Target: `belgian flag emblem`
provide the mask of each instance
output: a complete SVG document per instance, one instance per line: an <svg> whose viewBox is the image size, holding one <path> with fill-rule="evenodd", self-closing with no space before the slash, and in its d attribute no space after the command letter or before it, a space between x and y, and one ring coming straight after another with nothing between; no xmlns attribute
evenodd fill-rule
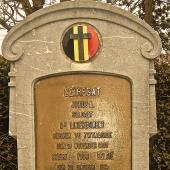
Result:
<svg viewBox="0 0 170 170"><path fill-rule="evenodd" d="M90 25L84 24L75 24L77 25L73 25L65 34L62 43L64 51L67 56L74 61L79 62L86 62L92 59L96 54L99 48L100 44L100 43L97 31Z"/></svg>

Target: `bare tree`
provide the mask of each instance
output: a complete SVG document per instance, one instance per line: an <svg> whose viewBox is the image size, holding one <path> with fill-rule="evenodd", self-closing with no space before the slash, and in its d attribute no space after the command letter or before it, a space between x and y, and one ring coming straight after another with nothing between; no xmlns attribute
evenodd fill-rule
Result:
<svg viewBox="0 0 170 170"><path fill-rule="evenodd" d="M22 20L27 16L40 9L44 7L44 6L48 6L53 4L57 2L56 0L1 0L0 3L0 29L5 29L8 31L15 25Z"/></svg>
<svg viewBox="0 0 170 170"><path fill-rule="evenodd" d="M21 13L20 9L21 7L19 3L15 1L9 0L2 0L0 3L0 20L1 28L5 28L8 32L12 27L12 26L16 25L23 17L24 19L24 14Z"/></svg>
<svg viewBox="0 0 170 170"><path fill-rule="evenodd" d="M43 8L44 4L45 4L45 0L32 0L32 5L29 0L15 0L15 1L20 3L21 4L24 11L26 15L29 15L34 12L42 8Z"/></svg>

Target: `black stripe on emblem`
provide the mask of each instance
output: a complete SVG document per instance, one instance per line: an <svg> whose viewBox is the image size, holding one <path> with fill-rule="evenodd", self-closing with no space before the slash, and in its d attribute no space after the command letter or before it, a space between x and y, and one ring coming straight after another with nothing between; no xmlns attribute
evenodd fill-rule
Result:
<svg viewBox="0 0 170 170"><path fill-rule="evenodd" d="M75 40L71 39L70 40L70 35L73 34L73 28L70 28L66 33L64 37L62 42L64 51L67 56L71 59L74 60L74 45L73 41Z"/></svg>
<svg viewBox="0 0 170 170"><path fill-rule="evenodd" d="M83 38L79 38L78 40L79 54L79 59L80 61L84 61L84 49L83 42ZM78 26L78 34L80 37L83 36L83 26Z"/></svg>

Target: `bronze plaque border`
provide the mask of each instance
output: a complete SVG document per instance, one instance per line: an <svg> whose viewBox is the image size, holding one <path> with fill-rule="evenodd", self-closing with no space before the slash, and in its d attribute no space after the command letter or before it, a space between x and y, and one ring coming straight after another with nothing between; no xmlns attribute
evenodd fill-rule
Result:
<svg viewBox="0 0 170 170"><path fill-rule="evenodd" d="M35 106L36 106L35 93L35 86L38 81L52 77L57 77L71 75L82 75L80 74L87 75L101 75L117 77L125 79L130 83L131 93L131 103L130 101L131 105L131 170L132 170L132 143L133 145L132 136L133 135L132 132L133 125L132 118L132 112L133 104L132 106L133 102L132 104L133 99L132 94L133 94L132 89L133 91L132 84L133 86L132 80L128 77L123 75L112 73L106 72L90 71L71 71L69 72L63 72L52 74L46 75L38 78L34 81L33 86L33 91L34 95L33 93L34 103L34 133L35 131L34 135L35 149L35 169L37 169L37 160L36 162L37 156L36 147L37 143L36 134L37 132L36 131L37 127L36 122L36 116L37 110Z"/></svg>

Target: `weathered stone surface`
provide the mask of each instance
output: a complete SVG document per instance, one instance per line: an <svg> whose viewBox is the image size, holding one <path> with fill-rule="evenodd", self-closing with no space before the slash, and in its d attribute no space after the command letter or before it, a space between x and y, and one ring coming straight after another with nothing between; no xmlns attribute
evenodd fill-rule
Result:
<svg viewBox="0 0 170 170"><path fill-rule="evenodd" d="M34 84L40 79L49 75L73 72L88 72L109 73L115 75L120 75L130 79L132 86L132 170L149 170L149 135L156 133L155 93L154 90L155 84L154 75L155 71L152 59L156 57L160 54L161 46L160 40L157 33L153 30L143 21L129 13L110 5L97 2L65 2L38 11L28 17L9 32L4 41L2 47L2 51L5 58L11 62L11 70L9 74L11 78L9 83L10 89L10 134L17 137L18 151L18 162L19 170L35 170L35 126L34 121L35 115L34 104ZM71 25L75 23L83 23L81 22L93 25L100 32L102 45L98 56L91 62L82 64L76 63L67 58L64 53L61 44L64 31Z"/></svg>

